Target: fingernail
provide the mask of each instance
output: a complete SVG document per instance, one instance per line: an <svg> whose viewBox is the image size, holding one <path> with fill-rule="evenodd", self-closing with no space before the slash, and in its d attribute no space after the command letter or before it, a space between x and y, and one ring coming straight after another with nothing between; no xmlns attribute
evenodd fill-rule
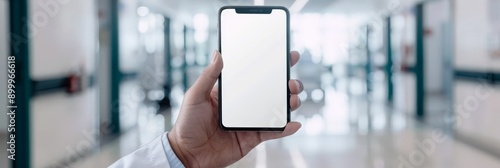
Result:
<svg viewBox="0 0 500 168"><path fill-rule="evenodd" d="M301 104L302 103L300 98L298 98L298 105L300 108Z"/></svg>
<svg viewBox="0 0 500 168"><path fill-rule="evenodd" d="M216 50L213 52L212 59L211 63L214 63L217 59L218 55L219 55L217 50Z"/></svg>
<svg viewBox="0 0 500 168"><path fill-rule="evenodd" d="M299 91L302 90L303 86L301 81L297 80L294 80L297 86L297 88Z"/></svg>

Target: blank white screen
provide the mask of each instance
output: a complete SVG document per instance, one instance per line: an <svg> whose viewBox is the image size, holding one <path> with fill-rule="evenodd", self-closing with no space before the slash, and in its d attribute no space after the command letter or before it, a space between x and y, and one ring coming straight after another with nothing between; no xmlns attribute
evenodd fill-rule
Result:
<svg viewBox="0 0 500 168"><path fill-rule="evenodd" d="M261 128L281 128L285 126L287 122L288 101L287 97L288 91L287 82L287 16L285 11L280 9L273 9L272 14L240 14L236 13L235 9L224 9L221 14L220 28L221 36L221 53L224 63L221 82L222 86L222 124L226 127Z"/></svg>

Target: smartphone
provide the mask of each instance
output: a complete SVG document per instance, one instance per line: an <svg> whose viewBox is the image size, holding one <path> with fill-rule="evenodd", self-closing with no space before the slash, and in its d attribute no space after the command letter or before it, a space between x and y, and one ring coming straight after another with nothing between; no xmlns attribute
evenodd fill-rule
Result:
<svg viewBox="0 0 500 168"><path fill-rule="evenodd" d="M219 49L224 62L224 67L219 77L219 119L220 125L224 130L259 131L283 131L286 125L290 120L290 94L288 86L290 65L289 56L290 51L289 44L289 12L285 7L269 6L224 6L219 11Z"/></svg>

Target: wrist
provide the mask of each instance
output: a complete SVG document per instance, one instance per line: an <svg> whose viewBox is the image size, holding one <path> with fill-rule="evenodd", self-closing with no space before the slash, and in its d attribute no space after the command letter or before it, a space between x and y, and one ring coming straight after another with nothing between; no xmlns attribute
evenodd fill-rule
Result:
<svg viewBox="0 0 500 168"><path fill-rule="evenodd" d="M182 163L185 167L196 167L192 165L195 165L191 158L190 158L188 153L179 145L176 133L173 129L170 133L167 133L167 138L172 149L172 150Z"/></svg>

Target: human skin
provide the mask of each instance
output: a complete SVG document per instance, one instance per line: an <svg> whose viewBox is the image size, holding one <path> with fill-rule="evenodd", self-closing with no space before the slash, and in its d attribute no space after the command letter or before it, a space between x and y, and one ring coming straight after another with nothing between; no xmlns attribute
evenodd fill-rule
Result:
<svg viewBox="0 0 500 168"><path fill-rule="evenodd" d="M294 134L302 125L298 122L289 122L282 132L235 131L227 131L220 128L218 121L218 87L214 86L223 67L223 61L219 52L215 51L212 57L212 61L185 95L178 118L173 128L167 135L168 139L173 150L185 167L225 167L238 161L259 144L267 140L275 139L285 137ZM291 80L288 82L291 94L290 101L291 110L297 109L301 103L298 94L303 91L303 84L298 80ZM297 51L290 52L290 62L291 66L295 65L301 56Z"/></svg>

